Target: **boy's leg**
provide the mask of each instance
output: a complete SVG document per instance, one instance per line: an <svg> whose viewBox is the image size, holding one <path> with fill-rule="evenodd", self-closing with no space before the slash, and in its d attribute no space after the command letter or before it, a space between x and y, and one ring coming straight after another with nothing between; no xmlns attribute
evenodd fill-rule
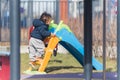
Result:
<svg viewBox="0 0 120 80"><path fill-rule="evenodd" d="M30 66L28 70L33 70L31 69L35 68L35 62L36 58L35 54L36 52L34 46L33 48L34 44L33 46L33 40L34 42L33 38L31 38L29 44L29 49L28 47L29 53L29 57L30 61L29 64Z"/></svg>
<svg viewBox="0 0 120 80"><path fill-rule="evenodd" d="M56 56L57 55L58 45L58 43L53 51L53 55Z"/></svg>
<svg viewBox="0 0 120 80"><path fill-rule="evenodd" d="M45 49L45 45L43 41L39 40L38 40L36 45L35 43L36 53L36 63L38 64L42 63L43 59L43 56L45 52L44 49Z"/></svg>
<svg viewBox="0 0 120 80"><path fill-rule="evenodd" d="M35 53L36 53L35 49L31 43L29 46L29 57L30 61L35 61L36 57Z"/></svg>
<svg viewBox="0 0 120 80"><path fill-rule="evenodd" d="M53 55L56 56L57 56L57 51L56 47L53 51Z"/></svg>

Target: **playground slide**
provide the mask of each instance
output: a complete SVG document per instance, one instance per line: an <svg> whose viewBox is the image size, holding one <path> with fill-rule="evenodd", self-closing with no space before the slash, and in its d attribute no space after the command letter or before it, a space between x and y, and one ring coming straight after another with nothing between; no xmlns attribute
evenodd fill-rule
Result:
<svg viewBox="0 0 120 80"><path fill-rule="evenodd" d="M46 52L44 60L39 69L39 72L44 72L44 71L51 56L52 52L55 47L55 44L56 46L58 42L72 54L82 66L84 65L83 62L84 58L83 60L84 54L84 47L82 45L75 36L72 32L67 25L60 23L57 27L57 25L53 23L53 24L50 25L49 30L54 33L55 33L57 37L54 37L50 39ZM98 70L102 70L103 68L102 64L93 57L92 58L92 63L93 69Z"/></svg>
<svg viewBox="0 0 120 80"><path fill-rule="evenodd" d="M83 60L84 56L84 47L82 45L77 39L72 32L70 32L65 29L61 29L57 34L57 36L61 36L60 37L62 36L62 39L59 43L71 53L79 62L82 66L84 65L83 62L84 58ZM103 68L102 64L93 57L92 58L92 65L95 70L102 70L103 69L102 66Z"/></svg>

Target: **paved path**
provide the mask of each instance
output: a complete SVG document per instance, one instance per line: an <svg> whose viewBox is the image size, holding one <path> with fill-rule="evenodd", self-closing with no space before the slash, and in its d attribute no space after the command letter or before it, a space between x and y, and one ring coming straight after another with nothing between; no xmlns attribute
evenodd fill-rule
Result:
<svg viewBox="0 0 120 80"><path fill-rule="evenodd" d="M47 78L77 78L75 79L79 78L83 79L82 78L84 79L84 74L82 73L65 73L63 74L44 74L40 75L42 74L38 75L22 75L21 78L22 80L26 79L30 79L28 80L33 79ZM106 80L117 80L116 72L107 72L106 75ZM101 72L95 72L94 74L93 72L92 79L95 80L102 80L103 76L103 73Z"/></svg>

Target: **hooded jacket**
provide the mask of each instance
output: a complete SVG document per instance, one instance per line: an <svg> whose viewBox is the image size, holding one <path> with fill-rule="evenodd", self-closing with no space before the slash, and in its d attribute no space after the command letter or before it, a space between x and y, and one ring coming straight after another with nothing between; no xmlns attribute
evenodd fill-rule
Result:
<svg viewBox="0 0 120 80"><path fill-rule="evenodd" d="M50 36L51 34L52 33L48 31L48 26L43 22L38 19L36 19L33 21L33 25L35 28L34 29L31 33L31 37L39 39L43 41L45 38Z"/></svg>

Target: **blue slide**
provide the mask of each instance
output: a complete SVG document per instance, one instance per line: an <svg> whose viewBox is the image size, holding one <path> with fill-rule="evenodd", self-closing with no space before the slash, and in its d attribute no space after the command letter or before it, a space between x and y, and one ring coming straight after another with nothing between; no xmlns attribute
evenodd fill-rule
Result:
<svg viewBox="0 0 120 80"><path fill-rule="evenodd" d="M61 39L59 43L71 53L83 67L84 63L83 64L84 58L83 60L84 56L84 47L83 46L78 40L73 33L69 28L67 25L64 24L59 26L62 27L58 29L60 30L57 30L55 34L57 34L55 35ZM98 70L103 70L103 65L97 60L93 57L92 58L92 63L93 69ZM51 32L55 32L56 28L55 27L53 28L50 29Z"/></svg>

